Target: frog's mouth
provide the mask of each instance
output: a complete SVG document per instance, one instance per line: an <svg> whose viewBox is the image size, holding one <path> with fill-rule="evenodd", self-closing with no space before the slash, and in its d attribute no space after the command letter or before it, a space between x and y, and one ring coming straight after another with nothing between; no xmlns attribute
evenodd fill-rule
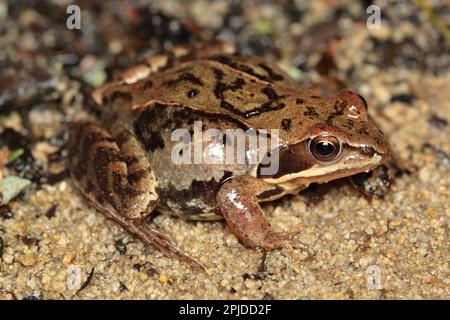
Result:
<svg viewBox="0 0 450 320"><path fill-rule="evenodd" d="M369 161L359 162L351 165L342 163L337 163L337 164L324 167L314 167L310 169L300 173L297 178L303 179L307 179L314 182L319 183L324 183L333 180L353 175L358 173L371 171L377 167L382 163L382 155L376 155Z"/></svg>
<svg viewBox="0 0 450 320"><path fill-rule="evenodd" d="M318 163L315 165L309 168L299 172L286 174L277 178L270 178L264 179L266 182L276 184L285 184L288 188L293 187L297 187L301 185L307 185L311 183L325 183L337 179L353 175L358 173L370 171L374 169L384 162L384 158L381 154L375 153L371 158L352 158L351 156L347 159L324 166Z"/></svg>

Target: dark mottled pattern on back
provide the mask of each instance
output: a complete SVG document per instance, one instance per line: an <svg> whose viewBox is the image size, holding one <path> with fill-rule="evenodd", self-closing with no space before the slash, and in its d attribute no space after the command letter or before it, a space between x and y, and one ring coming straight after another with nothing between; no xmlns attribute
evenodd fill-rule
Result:
<svg viewBox="0 0 450 320"><path fill-rule="evenodd" d="M195 85L202 86L203 85L202 80L191 73L189 72L185 71L181 73L177 78L166 81L165 84L168 86L173 86L179 83L184 82L188 82Z"/></svg>
<svg viewBox="0 0 450 320"><path fill-rule="evenodd" d="M154 152L156 148L163 149L164 147L164 142L162 138L161 134L159 130L148 125L158 120L158 108L157 106L154 108L146 109L141 112L137 118L134 123L135 132L137 137L142 143L146 151Z"/></svg>
<svg viewBox="0 0 450 320"><path fill-rule="evenodd" d="M286 118L281 121L281 126L285 131L289 131L291 126L292 120L290 119L286 119Z"/></svg>
<svg viewBox="0 0 450 320"><path fill-rule="evenodd" d="M174 103L185 106L192 112L221 115L230 118L246 127L266 129L279 129L281 139L289 143L304 138L313 127L332 126L355 144L379 144L381 148L384 138L374 123L363 117L359 120L349 117L349 108L355 104L362 113L367 114L365 100L357 94L347 91L343 94L334 98L320 98L313 90L303 89L278 68L256 58L246 58L234 55L218 55L184 62L152 75L152 87L144 91L141 82L149 80L144 79L130 86L132 94L130 105L137 107L153 100L165 103ZM151 140L156 149L161 146L156 133ZM120 87L111 91L124 89Z"/></svg>

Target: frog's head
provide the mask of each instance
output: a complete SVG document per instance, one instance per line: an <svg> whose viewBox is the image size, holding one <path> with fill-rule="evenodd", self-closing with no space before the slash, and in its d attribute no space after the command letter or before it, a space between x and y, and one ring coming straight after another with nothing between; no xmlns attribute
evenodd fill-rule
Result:
<svg viewBox="0 0 450 320"><path fill-rule="evenodd" d="M281 184L294 188L312 183L321 183L374 169L385 161L390 155L390 147L384 135L368 114L367 104L363 97L350 91L343 91L337 97L327 100L330 104L328 108L321 108L316 121L309 123L307 132L303 131L301 135L293 141L282 146L271 155L278 157L278 171L273 175L262 177L261 173L262 165L258 167L258 175L270 183Z"/></svg>

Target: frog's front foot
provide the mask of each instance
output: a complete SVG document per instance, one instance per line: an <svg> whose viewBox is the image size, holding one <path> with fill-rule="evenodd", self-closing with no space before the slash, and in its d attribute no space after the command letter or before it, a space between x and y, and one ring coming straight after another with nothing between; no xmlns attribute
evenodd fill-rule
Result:
<svg viewBox="0 0 450 320"><path fill-rule="evenodd" d="M266 183L251 176L239 176L228 181L222 186L217 195L217 202L220 209L229 226L232 230L243 243L245 245L249 247L259 247L268 250L280 249L286 246L288 242L288 236L275 232L270 225L267 218L257 200L257 195L262 193L270 188Z"/></svg>
<svg viewBox="0 0 450 320"><path fill-rule="evenodd" d="M258 247L262 248L267 251L284 248L289 242L289 236L284 234L273 232L272 232L268 234L266 238L262 239L262 241L245 244L250 247Z"/></svg>

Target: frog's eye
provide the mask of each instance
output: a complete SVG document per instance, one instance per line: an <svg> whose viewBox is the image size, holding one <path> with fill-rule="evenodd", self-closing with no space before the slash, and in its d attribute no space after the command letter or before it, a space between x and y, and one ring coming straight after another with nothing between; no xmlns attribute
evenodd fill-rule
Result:
<svg viewBox="0 0 450 320"><path fill-rule="evenodd" d="M309 142L308 147L309 151L316 159L320 161L325 162L331 161L337 158L340 153L341 145L339 141L336 137L327 135L322 135L314 138Z"/></svg>

